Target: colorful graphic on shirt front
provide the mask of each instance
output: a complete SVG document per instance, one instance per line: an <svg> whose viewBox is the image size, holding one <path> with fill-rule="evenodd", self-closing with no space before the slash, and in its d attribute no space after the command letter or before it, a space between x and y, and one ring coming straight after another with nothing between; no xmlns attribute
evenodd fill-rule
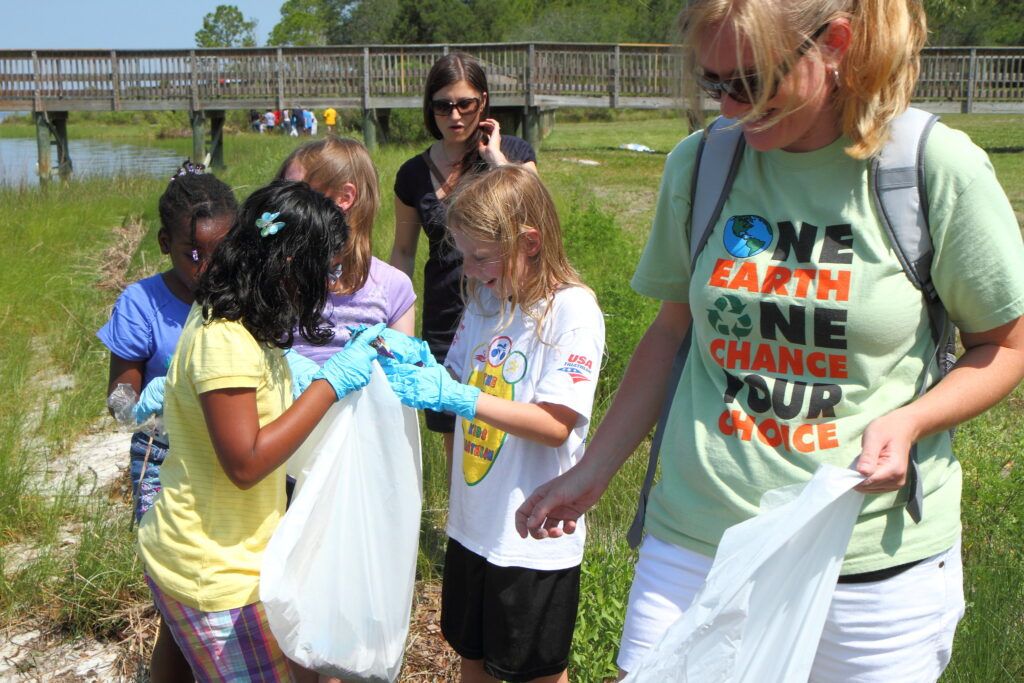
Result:
<svg viewBox="0 0 1024 683"><path fill-rule="evenodd" d="M718 258L706 283L718 293L711 294L711 307L706 310L709 333L705 352L724 372L723 408L716 427L724 437L765 444L782 455L809 454L836 449L842 444L834 420L843 397L842 380L847 379L848 345L846 326L851 289L855 234L850 223L824 226L780 220L774 227L757 216L732 216L726 223L724 243L729 254L737 258ZM774 243L774 249L755 260L741 260L763 252Z"/></svg>
<svg viewBox="0 0 1024 683"><path fill-rule="evenodd" d="M514 385L524 377L528 368L526 356L521 352L512 350L512 340L506 336L499 336L492 339L490 343L476 347L471 354L473 369L466 383L480 388L482 392L513 401L515 396ZM466 483L471 486L480 482L488 473L496 461L507 437L507 433L488 424L477 418L462 421L463 437L462 469Z"/></svg>
<svg viewBox="0 0 1024 683"><path fill-rule="evenodd" d="M774 238L774 232L770 224L765 219L755 215L731 216L726 222L723 238L725 247L728 253L738 258L749 258L765 250L771 245Z"/></svg>

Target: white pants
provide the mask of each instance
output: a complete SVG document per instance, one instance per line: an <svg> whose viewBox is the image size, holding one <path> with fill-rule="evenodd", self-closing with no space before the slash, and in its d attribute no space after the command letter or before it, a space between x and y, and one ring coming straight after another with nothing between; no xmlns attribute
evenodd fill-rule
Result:
<svg viewBox="0 0 1024 683"><path fill-rule="evenodd" d="M925 560L898 575L882 581L857 584L837 584L809 680L813 683L926 683L936 681L949 663L956 626L964 613L960 544L958 540L952 548ZM631 590L617 664L624 672L636 667L647 652L692 602L712 564L712 559L647 535L642 545Z"/></svg>

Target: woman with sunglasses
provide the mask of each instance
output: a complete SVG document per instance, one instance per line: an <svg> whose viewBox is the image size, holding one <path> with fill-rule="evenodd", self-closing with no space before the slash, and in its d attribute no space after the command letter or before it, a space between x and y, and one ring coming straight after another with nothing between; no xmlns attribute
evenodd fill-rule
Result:
<svg viewBox="0 0 1024 683"><path fill-rule="evenodd" d="M935 353L925 302L900 265L873 203L869 162L887 144L892 121L908 107L927 30L918 0L693 0L681 16L687 55L699 85L741 129L746 144L720 218L692 268L689 257L691 188L700 133L683 140L667 159L652 231L631 285L640 293L661 300L660 310L636 349L613 403L579 465L536 491L516 513L518 531L541 538L569 533L654 425L669 391L673 397L661 452L661 478L647 502L645 528L617 662L623 672L634 669L669 626L687 609L708 571L724 530L756 514L764 491L807 481L821 463L853 468L863 476L864 507L854 529L810 675L814 682L936 681L949 661L954 633L964 609L959 514L962 475L947 432L1003 399L1024 378L1024 248L1015 216L984 153L961 133L936 123L923 150L928 222L934 246L931 274L943 306L960 329L965 351L948 374L918 397L920 378ZM924 512L917 523L906 510L909 451L916 442ZM689 358L677 385L670 388L667 370L690 329Z"/></svg>
<svg viewBox="0 0 1024 683"><path fill-rule="evenodd" d="M461 287L462 277L461 258L446 237L446 208L448 199L462 178L485 169L511 163L522 163L536 171L536 155L530 144L520 138L501 134L498 121L489 117L489 97L485 72L477 60L463 52L453 52L437 59L427 77L423 106L424 124L435 141L427 150L405 162L398 171L394 185L396 230L390 263L412 277L420 228L427 235L429 251L424 270L422 336L439 362L444 361L463 310ZM442 433L450 468L454 426L454 415L425 411L427 428Z"/></svg>

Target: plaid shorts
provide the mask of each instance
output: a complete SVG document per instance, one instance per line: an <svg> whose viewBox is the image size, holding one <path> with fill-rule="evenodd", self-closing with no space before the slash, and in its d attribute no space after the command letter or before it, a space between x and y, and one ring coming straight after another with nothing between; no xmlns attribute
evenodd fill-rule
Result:
<svg viewBox="0 0 1024 683"><path fill-rule="evenodd" d="M145 578L152 592L155 603L164 621L189 664L198 683L218 681L271 683L290 683L292 679L287 660L270 631L263 606L259 601L241 608L215 612L202 612L176 601L163 593L147 573Z"/></svg>

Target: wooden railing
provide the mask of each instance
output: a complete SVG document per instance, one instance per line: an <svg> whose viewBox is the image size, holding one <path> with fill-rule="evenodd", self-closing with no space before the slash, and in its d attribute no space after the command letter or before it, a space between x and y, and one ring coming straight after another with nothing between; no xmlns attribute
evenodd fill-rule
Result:
<svg viewBox="0 0 1024 683"><path fill-rule="evenodd" d="M449 49L462 49L476 55L486 66L493 105L534 107L575 106L654 108L678 106L677 90L683 76L677 49L672 45L515 43L450 46L446 45L178 50L0 50L0 110L43 111L179 109L198 111L231 109L339 106L372 109L420 106L423 83L431 64ZM1020 48L926 48L914 101L936 111L1024 112L1024 49Z"/></svg>

